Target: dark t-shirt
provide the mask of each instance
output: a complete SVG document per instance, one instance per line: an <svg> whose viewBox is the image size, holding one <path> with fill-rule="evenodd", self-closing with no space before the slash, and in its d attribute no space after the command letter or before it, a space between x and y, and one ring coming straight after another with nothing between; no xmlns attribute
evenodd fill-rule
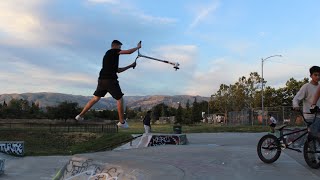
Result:
<svg viewBox="0 0 320 180"><path fill-rule="evenodd" d="M144 118L143 120L143 124L146 125L151 126L150 123L151 119L150 115L147 114Z"/></svg>
<svg viewBox="0 0 320 180"><path fill-rule="evenodd" d="M99 79L117 79L118 77L117 75L119 63L119 52L122 50L118 49L109 49L105 54L103 59L102 68L99 74Z"/></svg>

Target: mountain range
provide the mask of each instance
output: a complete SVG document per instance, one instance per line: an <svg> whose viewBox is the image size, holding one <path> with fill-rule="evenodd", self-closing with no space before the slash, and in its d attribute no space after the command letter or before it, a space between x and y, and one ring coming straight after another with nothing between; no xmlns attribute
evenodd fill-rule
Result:
<svg viewBox="0 0 320 180"><path fill-rule="evenodd" d="M71 102L77 102L80 107L84 107L87 102L93 97L91 96L87 96L67 94L47 92L41 92L37 93L33 93L11 94L0 94L0 103L6 102L7 103L11 101L11 99L21 99L36 103L42 108L49 106L55 106L64 101ZM158 104L163 103L171 107L177 108L180 102L183 108L189 99L190 105L194 102L194 98L196 98L198 102L209 101L209 97L198 96L184 95L176 95L172 96L162 95L151 95L147 96L124 96L125 105L131 109L136 109L140 107L142 110L149 109ZM108 110L116 109L116 100L111 97L107 97L101 99L98 103L94 105L93 109L110 109Z"/></svg>

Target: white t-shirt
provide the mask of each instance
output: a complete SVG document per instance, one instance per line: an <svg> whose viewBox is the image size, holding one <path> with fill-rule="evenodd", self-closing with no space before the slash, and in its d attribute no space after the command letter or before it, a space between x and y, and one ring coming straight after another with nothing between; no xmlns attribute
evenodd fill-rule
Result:
<svg viewBox="0 0 320 180"><path fill-rule="evenodd" d="M310 113L310 107L311 107L314 96L317 90L320 86L320 84L316 85L314 85L310 83L306 83L301 87L299 91L295 96L293 100L293 107L299 107L299 102L302 101L303 101L303 107L304 117L307 119L313 119L315 115L311 114L304 114L306 113ZM320 102L319 99L317 102L317 106L320 107ZM317 116L319 116L318 114Z"/></svg>
<svg viewBox="0 0 320 180"><path fill-rule="evenodd" d="M271 116L270 118L270 122L274 124L278 123L277 122L277 120L275 118Z"/></svg>

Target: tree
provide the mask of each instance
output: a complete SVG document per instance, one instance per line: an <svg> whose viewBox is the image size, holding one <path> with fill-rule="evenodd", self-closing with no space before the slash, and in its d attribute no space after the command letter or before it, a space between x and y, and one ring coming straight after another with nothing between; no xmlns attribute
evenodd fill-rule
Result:
<svg viewBox="0 0 320 180"><path fill-rule="evenodd" d="M191 124L191 115L192 111L190 107L190 102L188 98L186 105L186 107L183 112L183 123L187 124Z"/></svg>
<svg viewBox="0 0 320 180"><path fill-rule="evenodd" d="M152 108L152 119L156 120L164 114L165 114L165 109L168 107L163 103L161 103L157 105Z"/></svg>
<svg viewBox="0 0 320 180"><path fill-rule="evenodd" d="M244 80L245 88L245 95L246 99L245 101L246 107L250 109L254 107L256 107L254 103L255 99L255 97L258 95L256 94L262 91L259 91L259 87L261 86L261 82L262 78L260 76L257 72L251 72L248 79L247 80L244 76L244 79L242 78Z"/></svg>
<svg viewBox="0 0 320 180"><path fill-rule="evenodd" d="M248 79L244 76L240 77L236 83L228 85L221 83L219 90L211 96L212 100L209 106L214 107L215 111L224 112L226 115L228 111L240 111L244 109L261 108L261 82L266 83L260 76L257 72L251 72ZM304 78L303 80L299 81L295 80L294 78L290 78L287 82L285 87L276 89L269 86L265 88L264 93L264 106L291 106L293 97L298 92L302 85L308 82L308 78Z"/></svg>
<svg viewBox="0 0 320 180"><path fill-rule="evenodd" d="M286 83L286 87L278 89L282 92L282 105L287 106L292 106L292 101L294 97L300 89L304 84L308 83L308 78L304 78L303 80L299 81L295 80L294 78L290 78Z"/></svg>
<svg viewBox="0 0 320 180"><path fill-rule="evenodd" d="M182 108L180 102L179 105L177 109L177 112L175 117L176 119L175 123L181 124L183 120L182 117L183 113L182 115Z"/></svg>
<svg viewBox="0 0 320 180"><path fill-rule="evenodd" d="M192 118L192 123L195 123L200 122L201 118L202 119L201 115L201 111L199 107L199 105L197 101L197 99L195 96L192 108L192 116L191 120Z"/></svg>
<svg viewBox="0 0 320 180"><path fill-rule="evenodd" d="M168 105L167 110L167 116L175 116L177 112L176 113L177 109L173 107L169 107Z"/></svg>
<svg viewBox="0 0 320 180"><path fill-rule="evenodd" d="M66 123L67 119L73 119L79 112L78 103L74 102L69 102L66 101L62 102L55 107L47 107L47 113L49 118L54 119L63 119Z"/></svg>
<svg viewBox="0 0 320 180"><path fill-rule="evenodd" d="M198 102L199 107L199 111L202 112L206 112L207 113L208 112L209 102L210 101L203 101L199 103Z"/></svg>
<svg viewBox="0 0 320 180"><path fill-rule="evenodd" d="M163 105L162 104L161 111L161 117L167 117L167 111L165 106Z"/></svg>
<svg viewBox="0 0 320 180"><path fill-rule="evenodd" d="M227 113L227 112L232 110L232 105L231 90L230 86L223 84L221 84L219 89L213 96L212 94L213 103L213 107L217 108L218 112L221 112L225 114L226 117Z"/></svg>
<svg viewBox="0 0 320 180"><path fill-rule="evenodd" d="M6 109L6 118L22 118L23 108L22 109L23 105L23 101L21 100L16 99L12 99L9 103Z"/></svg>
<svg viewBox="0 0 320 180"><path fill-rule="evenodd" d="M126 107L126 111L125 111L127 119L128 118L136 118L137 114L136 112L128 107Z"/></svg>
<svg viewBox="0 0 320 180"><path fill-rule="evenodd" d="M29 114L31 118L40 118L41 116L41 111L39 105L39 103L37 103L31 102L31 106L28 113Z"/></svg>
<svg viewBox="0 0 320 180"><path fill-rule="evenodd" d="M279 94L278 96L276 89L269 86L265 88L264 93L264 106L267 107L272 107L281 106L281 99L283 98L279 98Z"/></svg>

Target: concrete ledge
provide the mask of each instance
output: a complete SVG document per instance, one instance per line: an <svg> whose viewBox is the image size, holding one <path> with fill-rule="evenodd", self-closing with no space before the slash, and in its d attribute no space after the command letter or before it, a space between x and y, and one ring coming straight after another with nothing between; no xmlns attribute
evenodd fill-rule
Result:
<svg viewBox="0 0 320 180"><path fill-rule="evenodd" d="M23 156L24 154L24 141L0 141L0 152L1 152L11 155L19 156Z"/></svg>
<svg viewBox="0 0 320 180"><path fill-rule="evenodd" d="M139 141L138 147L159 146L160 145L184 145L188 143L187 137L186 134L153 134L149 133L151 134L144 134L141 138L140 143Z"/></svg>
<svg viewBox="0 0 320 180"><path fill-rule="evenodd" d="M0 175L4 173L5 163L5 159L0 159Z"/></svg>

